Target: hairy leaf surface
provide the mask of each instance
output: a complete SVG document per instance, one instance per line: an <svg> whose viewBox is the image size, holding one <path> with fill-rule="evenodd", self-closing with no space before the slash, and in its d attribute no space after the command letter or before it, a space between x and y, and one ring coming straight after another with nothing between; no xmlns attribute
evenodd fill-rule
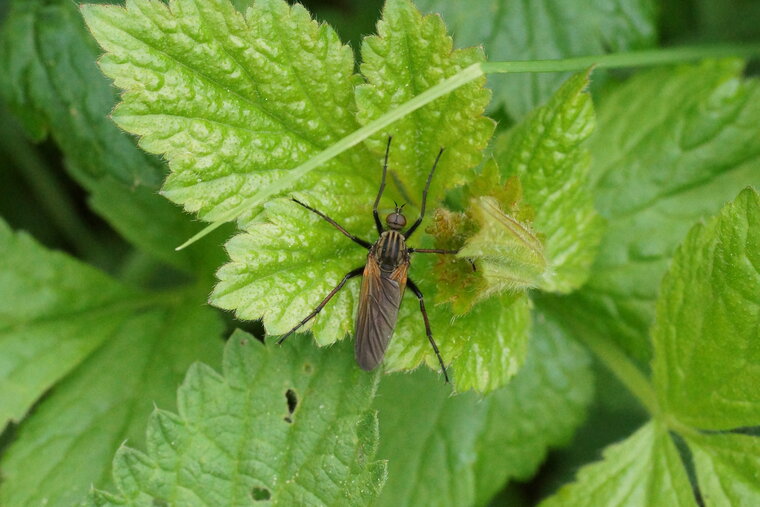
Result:
<svg viewBox="0 0 760 507"><path fill-rule="evenodd" d="M280 199L266 205L263 212L245 224L246 231L227 243L231 261L218 272L220 281L212 296L212 302L246 319L262 318L270 334L284 334L310 313L342 279L347 272L365 263L367 254L316 215L289 200ZM479 80L413 114L392 126L393 140L390 147L388 187L380 205L381 216L386 214L394 197L410 204L405 210L409 224L414 220L421 193L440 146L447 147L436 171L428 201L428 210L442 199L444 191L469 180L492 131L494 123L481 114L490 95ZM407 0L393 0L386 5L378 36L366 39L363 49L365 61L362 67L369 83L356 87L359 123L364 123L483 57L475 50L455 50L438 17L422 17ZM368 144L372 152L361 165L355 158L335 162L331 173L321 173L322 182L295 194L300 200L326 214L362 239L372 242L377 238L370 211L378 189L387 140L384 134ZM396 335L389 348L387 365L389 369L412 369L424 361L436 370L440 368L427 340L416 300L409 294L401 310ZM320 345L330 344L353 332L359 282L353 279L309 325ZM449 326L450 314L428 302L435 335L447 363L453 362L467 341L473 317ZM435 302L436 287L426 281L424 271L431 261L430 256L416 255L410 276L421 285L428 301ZM523 361L525 334L514 340L516 354L491 377L506 381ZM424 245L424 224L408 246ZM466 368L491 361L491 357L475 355ZM264 14L255 9L248 11L249 24ZM464 373L484 378L483 366ZM314 81L315 90L332 90L333 86ZM346 133L359 124L348 122L341 132ZM410 73L407 65L415 64L420 71ZM335 140L333 129L324 146ZM474 334L485 334L482 324ZM362 173L367 177L360 183L357 179ZM270 35L260 34L262 40Z"/></svg>
<svg viewBox="0 0 760 507"><path fill-rule="evenodd" d="M444 148L428 198L428 206L433 209L448 191L474 177L473 169L479 162L494 128L494 122L482 115L491 95L484 87L485 78L479 78L412 113L390 126L388 133L394 135L393 160L390 168L401 198L419 208L422 190L439 149ZM365 124L468 66L485 60L481 50L474 48L454 50L452 41L440 16L422 16L410 0L387 0L377 27L378 35L366 37L363 42L361 71L368 83L356 87L359 121ZM385 136L378 136L369 144L377 154L385 149Z"/></svg>
<svg viewBox="0 0 760 507"><path fill-rule="evenodd" d="M99 62L103 71L125 92L112 117L122 128L141 137L140 144L146 151L167 157L171 172L163 187L164 195L210 222L299 164L357 128L353 95L353 55L329 26L316 24L301 5L290 6L283 0L258 0L242 15L226 0L172 0L168 4L147 0L130 0L124 8L116 6L83 6L83 13L92 33L107 52ZM300 187L322 192L350 194L353 188L367 185L368 154L361 146L330 161L298 183Z"/></svg>

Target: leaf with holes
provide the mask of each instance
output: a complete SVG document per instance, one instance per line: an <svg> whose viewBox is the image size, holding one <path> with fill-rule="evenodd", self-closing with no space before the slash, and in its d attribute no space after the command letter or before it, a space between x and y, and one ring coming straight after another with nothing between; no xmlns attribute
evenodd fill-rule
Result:
<svg viewBox="0 0 760 507"><path fill-rule="evenodd" d="M178 392L178 413L155 410L148 424L146 453L124 446L116 455L113 475L119 494L94 492L89 502L99 505L130 503L163 502L173 505L239 505L262 499L280 505L365 505L375 497L385 480L385 463L374 460L378 435L377 417L369 408L375 393L377 376L358 370L345 343L324 354L310 344L275 346L264 345L243 332L236 332L226 345L222 375L200 363L192 367Z"/></svg>

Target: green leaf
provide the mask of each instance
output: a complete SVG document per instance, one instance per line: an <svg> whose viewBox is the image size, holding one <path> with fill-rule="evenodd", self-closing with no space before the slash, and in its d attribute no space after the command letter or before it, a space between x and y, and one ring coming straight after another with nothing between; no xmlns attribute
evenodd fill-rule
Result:
<svg viewBox="0 0 760 507"><path fill-rule="evenodd" d="M150 295L129 289L95 270L59 253L47 251L23 233L14 234L0 221L0 297L5 302L0 313L0 424L4 427L10 419L19 421L45 392L51 391L21 423L13 442L4 453L0 465L5 480L0 487L0 505L26 505L49 501L67 506L80 498L93 483L105 486L113 452L125 438L140 440L145 418L156 403L171 407L176 383L189 364L201 356L211 362L222 351L217 340L222 328L215 313L197 306L199 298L194 292Z"/></svg>
<svg viewBox="0 0 760 507"><path fill-rule="evenodd" d="M93 485L101 488L111 486L110 473L114 452L126 439L132 446L144 443L145 420L156 406L173 410L176 387L190 364L200 358L215 364L221 354L221 324L215 314L208 309L198 307L198 298L179 299L176 306L163 306L141 313L133 313L109 336L105 342L64 379L21 425L12 444L7 448L0 463L4 479L0 492L0 505L37 505L41 504L72 505L81 499Z"/></svg>
<svg viewBox="0 0 760 507"><path fill-rule="evenodd" d="M562 303L562 317L565 322L581 321L588 329L604 339L610 339L639 361L646 363L651 354L648 331L654 319L657 290L674 250L695 222L714 213L745 186L756 181L760 170L760 145L756 141L760 133L760 85L757 80L741 78L742 63L728 60L641 73L602 97L597 107L598 125L591 143L592 173L597 189L596 207L609 223L588 283L584 288Z"/></svg>
<svg viewBox="0 0 760 507"><path fill-rule="evenodd" d="M499 0L480 1L476 4L454 0L418 0L417 4L424 11L441 13L452 31L457 43L463 45L483 44L489 61L549 59L576 56L595 55L610 52L622 52L652 46L656 40L657 5L651 0L546 0L540 3ZM539 74L512 75L508 78L496 77L489 83L493 87L496 104L503 104L509 114L515 118L520 118L548 99L567 77L567 73L545 73Z"/></svg>
<svg viewBox="0 0 760 507"><path fill-rule="evenodd" d="M148 424L146 453L122 446L114 461L114 478L122 498L112 503L164 502L174 505L217 505L246 504L256 499L268 499L272 504L295 505L366 505L377 493L385 480L385 464L374 460L378 430L376 417L369 407L374 396L377 376L369 375L354 365L352 355L344 344L325 352L309 346L266 346L241 331L229 339L225 352L222 375L201 363L192 366L178 392L178 414L156 409ZM96 495L92 501L101 505L108 503L106 495Z"/></svg>
<svg viewBox="0 0 760 507"><path fill-rule="evenodd" d="M9 420L20 421L33 403L56 382L74 369L94 351L118 331L120 327L142 303L140 294L124 287L101 273L62 254L46 250L24 233L15 234L0 220L0 298L3 302L0 309L0 428L4 428Z"/></svg>
<svg viewBox="0 0 760 507"><path fill-rule="evenodd" d="M467 314L453 318L447 305L438 304L435 297L437 280L431 276L434 259L429 255L419 255L413 260L409 275L426 296L426 307L433 335L445 363L453 365L453 385L458 390L474 389L487 391L503 385L517 372L524 361L527 347L529 322L527 312L528 300L510 294L492 298L480 304ZM433 350L427 339L424 323L417 300L411 292L407 290L399 312L398 323L384 360L385 371L396 371L413 369L422 362L435 371L440 371L440 366Z"/></svg>
<svg viewBox="0 0 760 507"><path fill-rule="evenodd" d="M484 504L508 480L525 481L535 474L550 449L567 445L584 419L594 394L594 381L590 358L586 350L568 337L559 325L540 312L534 316L528 355L525 364L509 385L495 392L487 398L490 402L484 426L478 439L478 458L475 468L477 503Z"/></svg>
<svg viewBox="0 0 760 507"><path fill-rule="evenodd" d="M755 505L760 499L760 437L737 434L696 434L687 436L686 440L691 450L702 497L707 505Z"/></svg>
<svg viewBox="0 0 760 507"><path fill-rule="evenodd" d="M570 292L586 282L603 227L593 207L589 176L589 156L584 144L594 127L594 113L589 94L584 91L588 81L587 75L575 75L555 94L548 104L538 109L512 130L500 137L495 144L495 156L502 168L500 172L494 159L486 163L480 175L472 181L464 195L469 204L466 214L437 210L434 223L427 231L434 235L437 248L458 249L460 258L473 260L480 269L474 274L466 262L437 264L436 274L443 286L444 300L451 302L456 314L465 313L476 302L496 293L538 287L546 291Z"/></svg>
<svg viewBox="0 0 760 507"><path fill-rule="evenodd" d="M219 281L211 297L211 303L221 308L234 310L239 318L252 320L263 317L267 332L274 335L283 334L300 322L341 280L348 271L366 262L367 251L343 236L324 220L290 200L275 200L266 205L264 216L248 226L248 233L235 236L225 245L231 261L220 269L217 274ZM324 346L333 343L353 331L353 314L358 304L359 280L355 279L349 282L313 321L312 330L318 343ZM352 220L342 222L350 231L369 231L372 226L371 212L368 208L365 213ZM332 214L332 210L323 208L324 213ZM369 233L359 235L369 239Z"/></svg>
<svg viewBox="0 0 760 507"><path fill-rule="evenodd" d="M760 317L760 195L749 187L709 222L695 226L675 253L671 266L663 281L658 302L656 322L652 333L654 349L653 369L656 386L662 407L681 422L698 428L720 430L760 425L760 393L757 388L760 375L760 350L757 346L760 335L758 324Z"/></svg>
<svg viewBox="0 0 760 507"><path fill-rule="evenodd" d="M624 441L606 448L603 453L603 460L584 467L578 472L576 482L564 486L553 496L541 503L542 506L563 505L586 506L646 505L697 506L687 475L677 450L666 429L655 422L650 422Z"/></svg>
<svg viewBox="0 0 760 507"><path fill-rule="evenodd" d="M165 174L162 163L137 148L133 140L114 125L108 117L117 99L115 91L96 66L95 61L99 52L84 24L75 4L65 0L31 2L13 1L0 38L0 93L14 113L19 117L34 140L43 140L49 133L63 151L70 174L93 195L92 207L130 241L160 259L184 270L198 272L199 266L206 266L209 272L218 265L218 246L211 243L193 248L191 252L175 253L174 247L199 228L179 209L155 194ZM137 214L145 218L135 225Z"/></svg>
<svg viewBox="0 0 760 507"><path fill-rule="evenodd" d="M459 505L472 505L475 495L475 480L473 469L478 433L483 424L488 404L478 403L475 394L466 394L452 397L449 390L440 377L425 371L419 371L409 375L392 375L383 379L375 402L380 418L380 445L377 456L388 461L388 480L377 502L378 506Z"/></svg>
<svg viewBox="0 0 760 507"><path fill-rule="evenodd" d="M249 319L263 318L269 334L281 334L300 323L341 280L347 272L365 263L367 254L315 215L292 201L281 199L266 204L264 211L246 223L246 232L232 239L227 246L231 261L217 273L220 281L211 298L214 305L235 311L238 317ZM446 98L432 104L396 124L389 156L389 188L379 208L385 208L395 194L419 196L441 143L447 148L437 169L428 203L430 207L443 196L443 188L466 181L493 129L493 122L481 115L489 94L479 81ZM369 82L356 89L360 120L364 122L479 59L477 51L452 51L451 42L438 18L422 18L408 1L391 1L386 7L380 36L369 38L364 45L365 63L362 67ZM371 209L380 178L387 137L368 144L376 151L365 166L335 163L335 171L324 178L353 187L344 189L313 186L309 192L296 193L299 199L333 218L359 237L373 242L376 237ZM427 339L416 301L409 295L401 310L396 335L387 354L386 366L391 370L416 368L423 361L438 371L440 367ZM351 281L309 325L320 345L330 344L352 332L359 287L358 281ZM471 335L486 337L483 323L473 332L469 331L475 318L464 318L452 326L450 312L429 307L435 338L447 363L454 361ZM480 380L479 386L506 380L523 360L525 334L515 339L515 355L487 382ZM428 301L435 300L436 286L418 275L430 268L430 256L415 256L410 276L419 282ZM473 378L484 378L483 368L468 372L469 365L484 364L492 358L473 356L461 370ZM350 183L359 173L355 168L361 166L369 178L357 186ZM405 63L416 62L420 72L410 74L398 61L402 56ZM458 137L450 134L449 124L457 124L460 129ZM433 118L437 118L436 128L428 127ZM347 124L344 133L357 125Z"/></svg>
<svg viewBox="0 0 760 507"><path fill-rule="evenodd" d="M602 224L594 208L588 173L590 164L588 151L584 143L594 129L595 119L591 97L585 90L588 84L588 74L577 74L569 79L551 98L547 104L535 110L517 126L496 141L495 156L505 177L519 177L524 201L536 211L531 225L541 236L548 270L539 286L542 290L566 293L578 288L586 281L601 237Z"/></svg>
<svg viewBox="0 0 760 507"><path fill-rule="evenodd" d="M417 205L439 148L446 148L437 166L427 203L431 208L442 199L446 191L465 183L474 176L473 168L478 164L494 128L494 122L482 115L491 97L490 91L484 88L485 78L479 78L395 122L389 130L394 137L391 173L405 202ZM482 51L476 48L452 50L453 45L440 16L422 16L409 0L387 0L377 27L378 35L366 37L363 42L361 71L368 83L356 87L359 121L365 124L474 63L485 61ZM386 136L382 135L368 143L378 155L384 150Z"/></svg>
<svg viewBox="0 0 760 507"><path fill-rule="evenodd" d="M592 395L592 382L589 357L579 345L567 340L557 325L540 318L535 321L526 363L510 384L484 397L468 393L452 397L440 378L423 371L409 375L395 375L384 378L375 402L380 414L381 444L377 455L389 461L388 482L379 499L378 505L455 505L484 504L510 479L526 479L535 473L549 448L566 443L582 420Z"/></svg>
<svg viewBox="0 0 760 507"><path fill-rule="evenodd" d="M472 332L469 340L461 353L452 363L456 377L456 386L458 390L463 391L470 389L483 393L489 392L506 384L520 369L526 356L531 319L530 300L524 292L497 297L476 307L466 319ZM478 322L484 323L477 327Z"/></svg>
<svg viewBox="0 0 760 507"><path fill-rule="evenodd" d="M81 9L90 30L106 52L99 62L103 72L125 91L112 117L122 128L141 137L140 146L147 151L165 156L171 172L163 187L164 195L210 222L268 184L357 128L352 87L356 82L352 52L327 25L317 25L301 5L289 6L284 0L257 0L244 16L226 0L175 0L168 3L130 0L125 7L84 5ZM308 188L319 194L347 194L368 184L367 173L355 169L372 167L372 160L361 146L334 159L299 181L299 189ZM250 218L250 214L241 218L244 225Z"/></svg>

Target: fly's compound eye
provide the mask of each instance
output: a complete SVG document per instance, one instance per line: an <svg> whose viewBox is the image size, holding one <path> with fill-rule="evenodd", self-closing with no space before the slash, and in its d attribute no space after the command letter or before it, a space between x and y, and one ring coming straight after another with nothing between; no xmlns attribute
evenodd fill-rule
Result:
<svg viewBox="0 0 760 507"><path fill-rule="evenodd" d="M386 222L389 227L394 230L398 230L402 228L406 225L406 219L403 214L396 212L389 214L386 218Z"/></svg>

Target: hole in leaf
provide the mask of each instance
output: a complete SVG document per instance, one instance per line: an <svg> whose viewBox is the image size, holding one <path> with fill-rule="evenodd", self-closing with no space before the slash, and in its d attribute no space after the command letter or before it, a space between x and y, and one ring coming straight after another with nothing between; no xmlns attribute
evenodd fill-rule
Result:
<svg viewBox="0 0 760 507"><path fill-rule="evenodd" d="M303 369L306 374L311 374L313 370L312 365L309 363L305 363Z"/></svg>
<svg viewBox="0 0 760 507"><path fill-rule="evenodd" d="M270 500L271 496L271 492L267 488L259 487L253 487L251 494L254 501L263 501Z"/></svg>
<svg viewBox="0 0 760 507"><path fill-rule="evenodd" d="M165 500L160 498L153 498L152 503L153 506L158 507L168 507L169 503Z"/></svg>
<svg viewBox="0 0 760 507"><path fill-rule="evenodd" d="M291 417L296 409L298 402L297 396L294 390L288 389L285 394L287 402L288 407L289 415L284 418L285 422L292 423L292 417Z"/></svg>

